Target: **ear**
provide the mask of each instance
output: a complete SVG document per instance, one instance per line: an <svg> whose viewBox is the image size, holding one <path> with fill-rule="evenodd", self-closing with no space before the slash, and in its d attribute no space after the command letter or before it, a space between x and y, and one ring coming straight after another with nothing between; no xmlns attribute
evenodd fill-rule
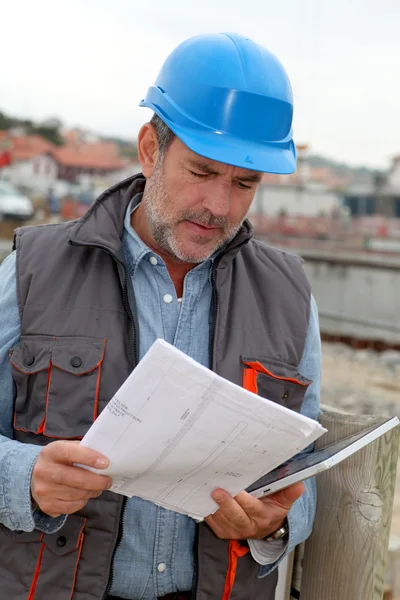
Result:
<svg viewBox="0 0 400 600"><path fill-rule="evenodd" d="M138 155L142 170L143 175L147 178L151 177L153 170L158 158L158 143L155 129L151 123L145 123L140 130L138 136Z"/></svg>

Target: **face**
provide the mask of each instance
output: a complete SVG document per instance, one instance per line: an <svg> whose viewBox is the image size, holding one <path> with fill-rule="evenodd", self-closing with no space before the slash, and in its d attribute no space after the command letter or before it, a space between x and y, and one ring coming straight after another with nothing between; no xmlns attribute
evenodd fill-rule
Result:
<svg viewBox="0 0 400 600"><path fill-rule="evenodd" d="M170 257L182 262L195 264L205 260L235 236L247 213L261 178L260 173L227 165L201 157L187 148L178 138L174 138L163 157L158 159L147 176L142 164L147 181L142 203L149 231L156 244Z"/></svg>

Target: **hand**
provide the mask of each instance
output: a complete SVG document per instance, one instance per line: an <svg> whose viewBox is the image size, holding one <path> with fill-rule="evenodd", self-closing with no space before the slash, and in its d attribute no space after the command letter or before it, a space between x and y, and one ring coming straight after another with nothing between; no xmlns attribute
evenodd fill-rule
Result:
<svg viewBox="0 0 400 600"><path fill-rule="evenodd" d="M304 492L304 484L300 482L264 498L258 499L243 491L233 498L224 490L218 489L213 492L212 497L220 507L214 514L207 517L205 521L219 538L232 540L261 539L269 535L281 527L292 505Z"/></svg>
<svg viewBox="0 0 400 600"><path fill-rule="evenodd" d="M56 517L62 514L71 514L83 508L90 498L98 497L103 491L111 487L112 481L110 477L97 474L73 465L74 462L100 469L108 467L108 459L98 452L80 445L78 441L59 441L49 443L40 453L33 469L31 481L31 494L34 501L44 513L52 517Z"/></svg>

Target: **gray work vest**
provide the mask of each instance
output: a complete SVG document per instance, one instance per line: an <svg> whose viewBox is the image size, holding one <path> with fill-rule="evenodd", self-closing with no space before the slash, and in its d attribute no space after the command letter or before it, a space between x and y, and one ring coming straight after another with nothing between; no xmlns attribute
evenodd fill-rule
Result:
<svg viewBox="0 0 400 600"><path fill-rule="evenodd" d="M145 188L145 178L140 174L115 186L100 196L83 217L75 222L17 229L15 243L17 254L17 287L21 324L21 341L11 353L11 363L17 390L15 402L14 437L21 442L44 445L57 439L80 439L137 363L138 324L132 311L134 296L127 279L121 245L125 214L130 199ZM245 382L261 395L299 412L308 383L297 371L304 347L309 321L310 289L299 260L253 239L251 225L246 221L239 233L217 260L212 273L213 291L210 361L214 371L239 385ZM69 516L63 528L54 534L16 532L0 527L0 564L1 598L18 600L102 600L111 583L113 555L119 539L124 498L111 492L105 492L79 512ZM218 539L204 523L198 527L194 597L198 600L273 600L275 593L277 571L263 578L258 577L260 568L248 552L237 559L236 572L232 589L227 589L227 573L235 567L237 555L247 551L245 547Z"/></svg>

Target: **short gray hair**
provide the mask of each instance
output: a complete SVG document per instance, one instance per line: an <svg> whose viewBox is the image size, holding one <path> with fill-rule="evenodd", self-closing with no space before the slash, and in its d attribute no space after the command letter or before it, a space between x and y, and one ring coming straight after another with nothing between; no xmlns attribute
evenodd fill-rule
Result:
<svg viewBox="0 0 400 600"><path fill-rule="evenodd" d="M175 137L174 133L163 121L155 112L153 116L150 121L155 129L159 148L159 153L162 157Z"/></svg>

